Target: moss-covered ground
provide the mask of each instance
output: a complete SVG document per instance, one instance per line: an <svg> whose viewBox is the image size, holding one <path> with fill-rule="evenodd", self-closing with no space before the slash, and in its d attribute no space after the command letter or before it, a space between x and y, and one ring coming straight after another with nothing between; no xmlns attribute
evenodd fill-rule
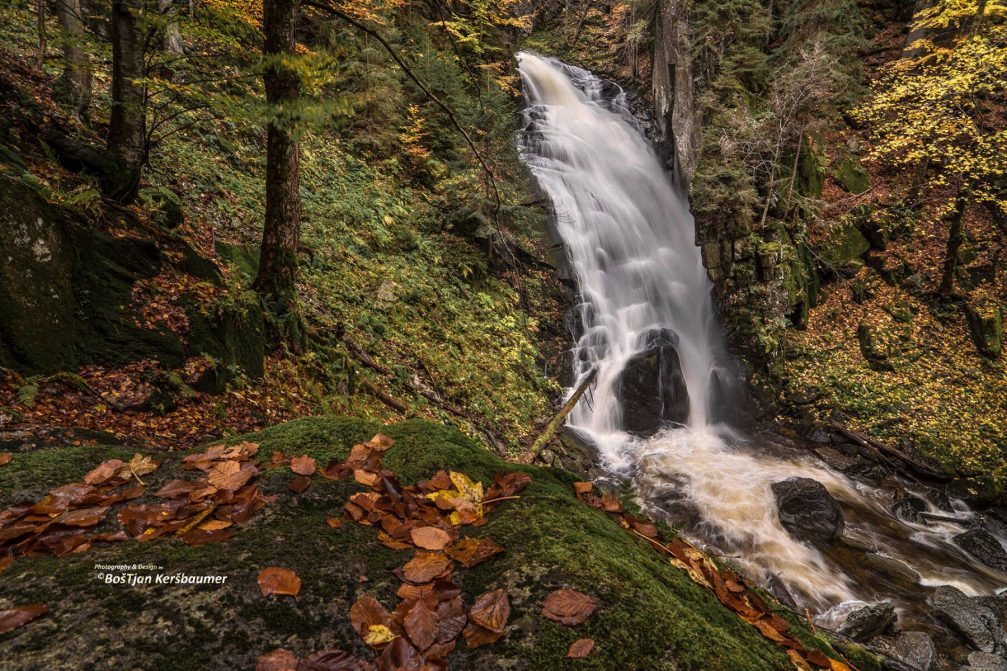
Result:
<svg viewBox="0 0 1007 671"><path fill-rule="evenodd" d="M86 553L61 558L20 558L0 576L0 608L35 602L48 603L52 614L0 638L5 670L172 669L248 669L262 652L282 645L302 655L331 646L366 654L348 619L349 606L363 593L371 593L388 607L394 607L399 580L390 572L411 556L378 543L375 529L346 521L338 530L326 526L325 517L338 513L358 484L315 479L311 488L299 497L286 490L292 475L286 468L265 471L260 480L265 492L279 497L227 542L191 548L175 540L97 545ZM508 465L450 427L417 420L386 426L351 418L311 418L289 422L246 437L261 444L260 456L309 454L321 462L347 456L349 447L380 430L397 440L384 462L408 484L448 467L487 483L497 473L521 468L533 476L520 499L503 503L473 535L487 535L506 548L504 555L471 569L455 571L467 603L486 590L506 587L513 608L507 635L493 646L470 650L461 644L451 657L452 669L581 669L641 671L680 669L737 671L791 668L786 655L642 541L624 532L609 516L574 499L571 476L560 471ZM21 451L0 472L0 505L40 494L46 488L77 479L106 457L130 455L124 447L68 447ZM224 586L104 585L95 564L134 564L162 565L164 573L228 575ZM571 629L541 617L539 603L546 594L565 585L599 597L602 606L585 624ZM259 570L273 564L296 570L303 584L299 598L261 597L255 581ZM596 639L595 651L583 661L564 658L569 644L581 636ZM178 475L178 455L167 455L166 464L146 478L152 488Z"/></svg>

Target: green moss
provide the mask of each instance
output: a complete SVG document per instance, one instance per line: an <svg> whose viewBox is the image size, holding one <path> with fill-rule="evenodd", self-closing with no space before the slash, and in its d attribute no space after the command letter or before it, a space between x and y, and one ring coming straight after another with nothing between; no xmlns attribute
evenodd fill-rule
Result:
<svg viewBox="0 0 1007 671"><path fill-rule="evenodd" d="M870 179L857 156L850 154L843 154L832 166L833 177L840 186L849 193L858 194L865 192L870 188Z"/></svg>
<svg viewBox="0 0 1007 671"><path fill-rule="evenodd" d="M257 655L281 644L302 655L322 648L339 647L365 654L348 621L349 606L366 591L393 608L398 581L389 571L407 561L408 552L391 550L378 543L375 529L349 523L334 531L325 524L326 516L337 513L358 484L316 479L307 493L297 497L285 489L291 475L286 469L270 469L260 478L264 490L279 497L228 542L194 548L173 540L98 546L85 554L62 558L21 558L0 577L0 590L8 602L47 602L53 614L0 638L14 669L106 669L131 667L142 661L144 669L251 668ZM505 555L472 569L456 571L467 603L485 590L506 586L513 609L507 636L492 646L471 650L461 645L451 658L453 668L478 669L726 669L790 669L785 655L649 547L623 531L606 515L575 500L568 473L504 463L452 428L417 420L387 427L354 418L315 418L295 421L246 437L261 443L260 454L267 459L277 449L288 455L310 454L320 461L347 456L350 446L380 430L397 440L384 461L407 484L447 467L487 482L498 472L524 469L534 478L519 500L503 503L485 526L465 530L475 536L488 535L507 549ZM109 454L123 455L121 448L67 448L19 455L0 475L5 486L31 476L41 489L77 478ZM169 572L228 575L227 584L216 588L105 585L97 578L94 563L155 563ZM559 625L540 616L540 599L562 585L597 595L603 606L583 626L572 628ZM260 597L255 584L258 571L269 564L287 566L298 572L304 586L298 599ZM583 661L565 659L568 644L582 636L596 639L596 651ZM152 488L180 474L177 456L167 455L165 465L147 478Z"/></svg>

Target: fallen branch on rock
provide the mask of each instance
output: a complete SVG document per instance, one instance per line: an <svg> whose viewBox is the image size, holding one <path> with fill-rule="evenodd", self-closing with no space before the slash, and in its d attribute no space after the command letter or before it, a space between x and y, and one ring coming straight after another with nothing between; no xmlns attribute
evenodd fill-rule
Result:
<svg viewBox="0 0 1007 671"><path fill-rule="evenodd" d="M954 478L950 476L939 472L899 450L871 438L861 433L852 430L834 421L829 421L828 426L870 452L881 462L891 464L892 459L899 461L914 475L924 480L936 483L945 484Z"/></svg>
<svg viewBox="0 0 1007 671"><path fill-rule="evenodd" d="M531 461L535 460L551 439L597 376L597 366L586 375L577 388L555 416L550 420L542 434L536 439L531 448Z"/></svg>

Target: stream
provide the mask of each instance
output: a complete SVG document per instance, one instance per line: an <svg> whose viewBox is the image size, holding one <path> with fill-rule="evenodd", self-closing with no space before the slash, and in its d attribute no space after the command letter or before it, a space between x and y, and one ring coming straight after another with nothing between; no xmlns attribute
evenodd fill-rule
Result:
<svg viewBox="0 0 1007 671"><path fill-rule="evenodd" d="M720 331L687 200L677 192L620 89L582 69L524 51L517 56L527 104L518 143L521 155L548 199L580 292L578 337L573 347L574 385L596 367L597 377L590 397L579 403L568 419L569 428L596 448L606 471L632 481L640 501L649 512L684 524L683 533L714 553L724 556L761 584L781 583L799 608L809 608L825 626L836 627L855 605L891 600L905 626L929 630L931 617L922 606L935 585L953 585L969 595L993 594L1004 585L1005 576L977 563L950 540L974 514L960 501L943 513L927 491L906 485L930 510L963 522L910 523L892 514L892 493L852 479L830 467L806 447L770 433L740 430L725 423L744 394ZM781 524L772 485L796 477L816 479L839 503L845 519L844 543L813 545L797 540ZM623 379L634 359L659 343L677 369L678 401L658 408L664 418L661 429L645 438L625 428L635 420L633 408L623 404ZM876 562L895 562L895 571L874 571L865 564L867 554ZM652 390L656 396L672 398L674 390Z"/></svg>

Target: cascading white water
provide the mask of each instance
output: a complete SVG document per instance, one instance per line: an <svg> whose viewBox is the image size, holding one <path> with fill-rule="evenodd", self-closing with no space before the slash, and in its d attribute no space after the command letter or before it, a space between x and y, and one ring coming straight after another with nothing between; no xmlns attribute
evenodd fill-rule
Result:
<svg viewBox="0 0 1007 671"><path fill-rule="evenodd" d="M717 380L729 380L731 370L713 310L710 284L696 243L694 222L683 197L677 194L619 89L582 69L524 51L517 56L526 98L525 127L519 138L521 155L552 204L557 230L566 248L583 301L579 307L582 331L574 349L574 373L578 380L597 366L597 377L590 402L579 403L568 423L597 447L607 468L632 475L643 504L658 508L670 497L685 501L700 517L693 530L756 577L780 576L806 604L821 610L845 601L876 598L884 593L845 576L842 568L810 546L795 540L780 524L770 485L791 477L810 477L820 482L854 513L853 528L872 538L880 553L903 560L921 575L921 583L953 583L972 593L989 592L995 582L961 567L963 555L947 542L947 536L922 525L899 526L893 539L877 529L901 524L886 511L882 494L857 485L806 456L782 449L757 451L749 440L715 421ZM634 438L623 430L619 380L628 362L646 348L655 332L673 332L690 403L686 426L668 428L647 439ZM922 549L940 548L940 559L928 559ZM949 556L959 561L959 568L946 567Z"/></svg>

